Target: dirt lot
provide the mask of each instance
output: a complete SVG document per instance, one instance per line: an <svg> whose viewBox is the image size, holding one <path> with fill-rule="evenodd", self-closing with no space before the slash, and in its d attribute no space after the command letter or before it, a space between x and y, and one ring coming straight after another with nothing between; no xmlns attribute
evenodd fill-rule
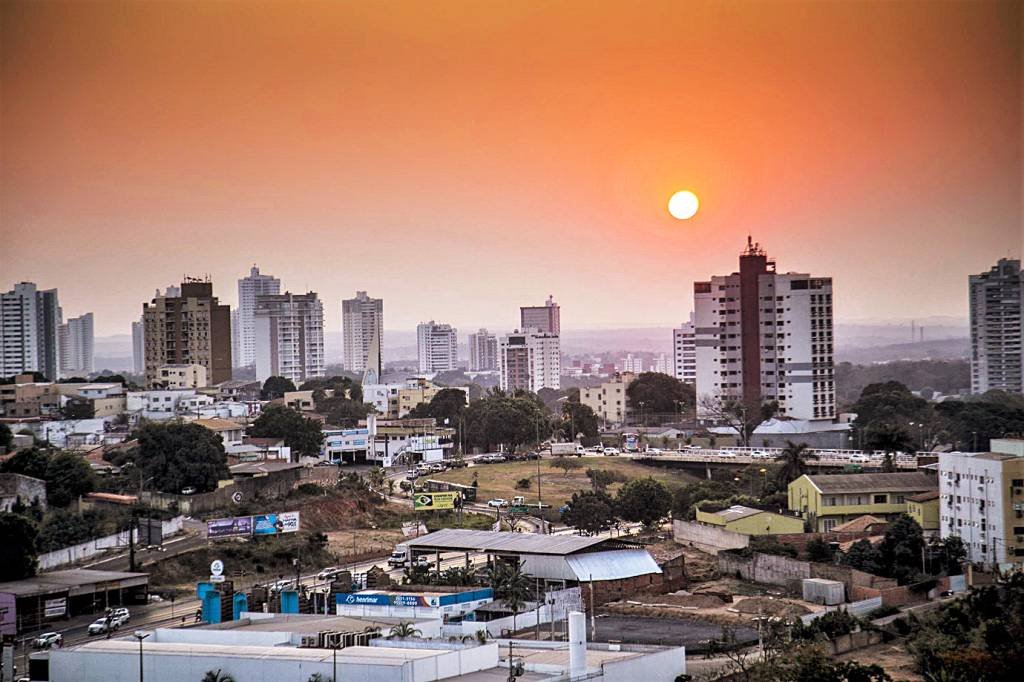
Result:
<svg viewBox="0 0 1024 682"><path fill-rule="evenodd" d="M619 641L627 641L634 643L662 645L685 646L688 652L698 652L702 649L701 642L720 637L722 633L721 626L700 620L683 618L665 619L610 615L596 618L596 636L593 640L598 642ZM735 629L737 640L757 642L757 630L746 627L739 627Z"/></svg>
<svg viewBox="0 0 1024 682"><path fill-rule="evenodd" d="M630 479L636 478L653 477L671 488L694 482L696 478L681 471L661 469L637 464L631 461L614 458L585 457L574 460L580 464L580 468L569 471L567 476L561 469L551 468L551 459L540 460L541 491L544 501L557 507L570 498L574 492L592 490L592 486L585 473L587 468L613 470ZM441 473L430 477L467 485L471 483L475 473L479 478L477 500L483 502L493 498L510 499L517 495L523 495L528 503L537 503L538 461L527 461L480 465ZM516 490L516 482L527 477L531 484L529 490ZM617 483L608 488L613 493L623 484Z"/></svg>
<svg viewBox="0 0 1024 682"><path fill-rule="evenodd" d="M893 642L879 644L854 651L838 656L836 660L846 660L855 661L865 664L876 664L882 667L893 679L902 682L923 682L923 678L914 671L913 659L901 644Z"/></svg>

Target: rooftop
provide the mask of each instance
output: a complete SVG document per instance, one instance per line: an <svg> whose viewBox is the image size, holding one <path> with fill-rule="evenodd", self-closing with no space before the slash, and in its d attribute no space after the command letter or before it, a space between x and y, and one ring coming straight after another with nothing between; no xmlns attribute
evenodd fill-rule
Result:
<svg viewBox="0 0 1024 682"><path fill-rule="evenodd" d="M842 524L839 524L832 528L833 532L865 532L871 530L872 526L887 525L887 520L870 515L863 515Z"/></svg>
<svg viewBox="0 0 1024 682"><path fill-rule="evenodd" d="M364 618L348 616L337 616L302 614L274 614L267 617L254 617L214 624L206 624L193 629L216 630L237 630L251 632L278 632L301 633L334 632L362 632L368 627L379 627L386 632L392 626L402 621L409 621L409 618ZM173 636L173 628L169 633L165 633L164 637Z"/></svg>
<svg viewBox="0 0 1024 682"><path fill-rule="evenodd" d="M448 528L440 530L406 542L411 548L420 550L467 551L520 554L557 555L563 556L581 552L629 547L637 547L635 543L609 538L585 537L574 535L547 535Z"/></svg>
<svg viewBox="0 0 1024 682"><path fill-rule="evenodd" d="M715 512L705 512L717 515L726 521L734 521L761 513L771 513L764 510L748 507L741 505L734 505L726 509Z"/></svg>
<svg viewBox="0 0 1024 682"><path fill-rule="evenodd" d="M232 476L252 476L273 473L293 469L302 468L303 464L280 460L266 460L268 461L250 462L242 463L230 466L229 471Z"/></svg>
<svg viewBox="0 0 1024 682"><path fill-rule="evenodd" d="M935 499L938 499L940 495L938 489L911 496L907 498L910 501L919 502L923 502Z"/></svg>
<svg viewBox="0 0 1024 682"><path fill-rule="evenodd" d="M804 475L819 492L829 493L921 492L939 488L936 476L920 472L907 472L904 473L829 474L824 475L812 474Z"/></svg>
<svg viewBox="0 0 1024 682"><path fill-rule="evenodd" d="M21 597L57 593L105 583L121 583L118 587L129 587L125 582L132 581L132 585L148 583L148 574L84 569L69 569L44 573L23 580L0 583L0 593L6 592Z"/></svg>
<svg viewBox="0 0 1024 682"><path fill-rule="evenodd" d="M218 418L199 418L194 421L194 423L214 431L240 430L244 426L231 420Z"/></svg>

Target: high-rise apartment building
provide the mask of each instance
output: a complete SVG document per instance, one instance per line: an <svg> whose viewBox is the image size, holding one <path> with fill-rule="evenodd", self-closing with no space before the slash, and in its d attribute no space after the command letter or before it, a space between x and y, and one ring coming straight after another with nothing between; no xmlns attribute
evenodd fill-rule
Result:
<svg viewBox="0 0 1024 682"><path fill-rule="evenodd" d="M673 367L672 362L664 352L656 356L651 366L650 371L657 373L665 374L670 376L673 375Z"/></svg>
<svg viewBox="0 0 1024 682"><path fill-rule="evenodd" d="M138 321L131 324L132 334L133 360L133 372L136 374L145 374L145 354L144 331L144 315Z"/></svg>
<svg viewBox="0 0 1024 682"><path fill-rule="evenodd" d="M94 322L92 313L87 313L79 317L70 319L60 327L60 351L61 377L86 377L94 371Z"/></svg>
<svg viewBox="0 0 1024 682"><path fill-rule="evenodd" d="M457 330L448 324L438 324L432 320L427 323L420 323L417 328L418 367L420 372L433 373L454 370L457 366Z"/></svg>
<svg viewBox="0 0 1024 682"><path fill-rule="evenodd" d="M558 335L530 330L516 331L501 338L499 349L500 389L507 391L522 389L536 392L543 388L560 389L560 347Z"/></svg>
<svg viewBox="0 0 1024 682"><path fill-rule="evenodd" d="M56 289L40 291L32 282L16 283L11 291L0 294L0 376L7 376L38 371L52 381L60 377L59 339L62 316Z"/></svg>
<svg viewBox="0 0 1024 682"><path fill-rule="evenodd" d="M280 280L270 275L261 274L257 265L252 265L249 276L238 280L238 308L232 313L237 316L232 330L234 342L234 362L236 366L245 367L255 363L254 316L257 297L263 295L278 295L282 286Z"/></svg>
<svg viewBox="0 0 1024 682"><path fill-rule="evenodd" d="M690 318L688 322L673 330L673 360L674 376L681 381L691 384L696 384L696 353L694 323L694 316L691 312Z"/></svg>
<svg viewBox="0 0 1024 682"><path fill-rule="evenodd" d="M498 341L496 336L488 332L487 329L482 328L477 332L469 335L468 339L469 353L469 371L493 371L498 369Z"/></svg>
<svg viewBox="0 0 1024 682"><path fill-rule="evenodd" d="M549 296L544 306L524 306L520 308L521 318L520 330L532 329L549 334L560 335L560 306L553 300L553 296Z"/></svg>
<svg viewBox="0 0 1024 682"><path fill-rule="evenodd" d="M274 295L262 294L257 296L254 311L254 359L257 379L262 382L271 376L281 376L289 379L298 386L309 379L323 376L325 368L324 345L324 323L323 306L316 293L311 292L303 295L287 293Z"/></svg>
<svg viewBox="0 0 1024 682"><path fill-rule="evenodd" d="M643 359L630 353L628 353L625 357L620 360L620 368L622 372L634 374L641 374L644 370Z"/></svg>
<svg viewBox="0 0 1024 682"><path fill-rule="evenodd" d="M180 288L172 287L143 306L146 381L148 386L160 385L159 367L173 364L198 364L206 368L208 382L215 384L231 379L231 352L230 309L213 295L212 282L191 278L183 282Z"/></svg>
<svg viewBox="0 0 1024 682"><path fill-rule="evenodd" d="M780 274L762 249L748 238L747 250L741 254L739 272L694 283L696 386L699 404L705 400L740 400L751 414L765 402L777 401L780 415L794 419L833 419L836 415L833 350L832 280L800 273ZM699 409L699 417L710 417L707 409Z"/></svg>
<svg viewBox="0 0 1024 682"><path fill-rule="evenodd" d="M1024 329L1024 291L1020 260L1001 259L987 272L969 277L970 330L971 338L971 392L978 394L993 390L1021 393L1024 388L1024 346L1022 340Z"/></svg>
<svg viewBox="0 0 1024 682"><path fill-rule="evenodd" d="M371 374L364 383L378 384L382 369L382 361L381 348L383 332L383 300L368 297L366 291L357 291L355 298L342 300L343 349L345 369L356 373Z"/></svg>

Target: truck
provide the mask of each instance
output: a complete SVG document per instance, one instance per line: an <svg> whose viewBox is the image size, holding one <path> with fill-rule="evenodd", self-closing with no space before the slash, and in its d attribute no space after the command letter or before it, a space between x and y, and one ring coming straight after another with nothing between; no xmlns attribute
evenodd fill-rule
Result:
<svg viewBox="0 0 1024 682"><path fill-rule="evenodd" d="M408 561L409 553L408 546L405 544L397 544L386 562L391 567L402 567L406 565Z"/></svg>
<svg viewBox="0 0 1024 682"><path fill-rule="evenodd" d="M566 456L570 455L581 456L585 453L583 446L577 443L551 443L549 447L552 456Z"/></svg>

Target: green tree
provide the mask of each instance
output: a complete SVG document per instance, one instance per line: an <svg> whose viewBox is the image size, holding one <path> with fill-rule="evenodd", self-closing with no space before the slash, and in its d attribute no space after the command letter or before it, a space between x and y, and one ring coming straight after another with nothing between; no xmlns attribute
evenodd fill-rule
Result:
<svg viewBox="0 0 1024 682"><path fill-rule="evenodd" d="M574 494L561 513L562 522L584 533L593 535L610 527L616 521L615 512L615 502L607 493L601 492L585 491Z"/></svg>
<svg viewBox="0 0 1024 682"><path fill-rule="evenodd" d="M758 426L774 417L779 409L778 401L768 401L763 403L754 410L740 399L729 396L706 395L701 397L700 404L701 409L711 421L732 428L739 437L741 446L749 446L754 432ZM714 446L715 438L713 433L710 438L712 447Z"/></svg>
<svg viewBox="0 0 1024 682"><path fill-rule="evenodd" d="M564 476L568 476L569 471L581 468L582 464L574 457L558 456L550 460L549 465L552 468L558 468L563 470Z"/></svg>
<svg viewBox="0 0 1024 682"><path fill-rule="evenodd" d="M831 544L820 538L814 538L806 543L806 551L808 560L812 562L825 563L830 563L834 560L835 552Z"/></svg>
<svg viewBox="0 0 1024 682"><path fill-rule="evenodd" d="M314 457L319 455L324 438L320 422L306 417L293 408L281 405L270 405L265 408L253 424L248 428L247 433L254 437L283 438L286 444L299 455Z"/></svg>
<svg viewBox="0 0 1024 682"><path fill-rule="evenodd" d="M198 424L177 422L163 423L148 422L136 432L138 443L134 458L135 464L139 469L142 482L152 478L152 485L158 490L178 494L183 488L194 487L200 492L216 490L218 481L229 476L223 442L220 436Z"/></svg>
<svg viewBox="0 0 1024 682"><path fill-rule="evenodd" d="M939 426L956 448L965 451L987 451L990 447L990 439L1003 437L1008 434L1017 434L1024 433L1024 407L1019 399L1000 392L990 392L972 400L948 400L936 405L935 410L939 420Z"/></svg>
<svg viewBox="0 0 1024 682"><path fill-rule="evenodd" d="M0 471L7 473L16 473L40 479L45 479L49 462L49 453L37 447L31 447L19 451L5 461L0 464Z"/></svg>
<svg viewBox="0 0 1024 682"><path fill-rule="evenodd" d="M455 388L444 388L436 393L432 399L427 403L416 406L409 414L409 418L434 418L437 424L447 424L455 429L460 429L460 420L467 406L466 391Z"/></svg>
<svg viewBox="0 0 1024 682"><path fill-rule="evenodd" d="M0 582L16 581L35 575L37 566L37 551L36 547L37 529L32 522L20 515L0 511L0 536L4 542L4 560L0 562Z"/></svg>
<svg viewBox="0 0 1024 682"><path fill-rule="evenodd" d="M896 381L891 380L868 385L864 388L858 400L850 409L858 415L853 425L858 429L866 429L873 425L885 423L904 423L908 421L924 421L930 418L928 401L914 396L906 386Z"/></svg>
<svg viewBox="0 0 1024 682"><path fill-rule="evenodd" d="M9 451L13 448L14 440L14 435L9 427L5 423L0 423L0 447L4 452Z"/></svg>
<svg viewBox="0 0 1024 682"><path fill-rule="evenodd" d="M509 394L499 390L493 390L482 398L472 401L464 412L465 433L464 437L467 447L476 447L488 451L494 451L501 444L514 451L524 444L534 442L539 434L543 435L547 427L542 425L548 423L546 409L543 403L536 395L523 391L519 391Z"/></svg>
<svg viewBox="0 0 1024 682"><path fill-rule="evenodd" d="M557 432L561 439L567 441L573 440L580 436L592 440L598 438L599 428L599 419L589 406L581 404L578 400L578 391L577 400L565 400L561 405L560 417L556 425Z"/></svg>
<svg viewBox="0 0 1024 682"><path fill-rule="evenodd" d="M882 560L880 551L867 539L863 539L854 543L850 548L840 559L841 564L869 573L876 575L880 575L882 571Z"/></svg>
<svg viewBox="0 0 1024 682"><path fill-rule="evenodd" d="M261 391L261 398L264 400L272 400L282 398L286 392L292 392L296 391L296 387L290 379L279 376L271 376L264 381Z"/></svg>
<svg viewBox="0 0 1024 682"><path fill-rule="evenodd" d="M345 427L354 427L360 420L365 419L367 415L374 411L373 406L362 402L342 397L336 396L328 398L321 398L317 403L317 410L324 416L327 423Z"/></svg>
<svg viewBox="0 0 1024 682"><path fill-rule="evenodd" d="M806 460L817 460L818 456L810 452L806 443L796 444L788 440L786 446L775 460L781 464L776 472L776 486L781 490L787 490L790 483L808 472Z"/></svg>
<svg viewBox="0 0 1024 682"><path fill-rule="evenodd" d="M98 516L93 512L78 513L67 510L57 509L48 513L39 527L37 539L37 547L40 552L47 552L85 542L100 536L98 521Z"/></svg>
<svg viewBox="0 0 1024 682"><path fill-rule="evenodd" d="M633 414L639 417L642 411L644 423L658 424L678 419L678 414L688 414L697 403L693 386L686 384L671 376L656 372L644 372L626 387L628 405Z"/></svg>
<svg viewBox="0 0 1024 682"><path fill-rule="evenodd" d="M96 486L96 477L89 463L82 457L72 452L60 451L50 456L44 478L47 482L47 503L56 507L65 507L84 495L95 490Z"/></svg>
<svg viewBox="0 0 1024 682"><path fill-rule="evenodd" d="M403 621L392 626L389 632L388 638L411 638L420 637L422 634L420 630L416 628L412 622L407 622Z"/></svg>
<svg viewBox="0 0 1024 682"><path fill-rule="evenodd" d="M901 514L888 525L883 539L878 548L881 562L887 576L897 578L902 584L917 575L921 570L924 542L922 529L915 520L905 514Z"/></svg>
<svg viewBox="0 0 1024 682"><path fill-rule="evenodd" d="M672 505L672 495L662 483L652 478L643 478L627 482L619 491L616 498L616 508L620 517L628 521L640 522L649 528L669 513Z"/></svg>
<svg viewBox="0 0 1024 682"><path fill-rule="evenodd" d="M383 488L386 480L388 480L386 471L381 466L373 466L366 475L372 487L379 489Z"/></svg>
<svg viewBox="0 0 1024 682"><path fill-rule="evenodd" d="M674 518L692 520L695 516L694 511L697 504L710 500L724 500L737 493L737 488L732 481L702 480L679 488L674 495L672 509Z"/></svg>
<svg viewBox="0 0 1024 682"><path fill-rule="evenodd" d="M230 674L222 672L222 668L215 671L210 670L205 673L201 681L202 682L235 682L235 679Z"/></svg>
<svg viewBox="0 0 1024 682"><path fill-rule="evenodd" d="M492 567L489 577L495 598L500 599L513 613L513 633L516 629L516 617L525 604L530 594L532 579L528 574L522 571L521 565L518 561L511 563L500 561Z"/></svg>

